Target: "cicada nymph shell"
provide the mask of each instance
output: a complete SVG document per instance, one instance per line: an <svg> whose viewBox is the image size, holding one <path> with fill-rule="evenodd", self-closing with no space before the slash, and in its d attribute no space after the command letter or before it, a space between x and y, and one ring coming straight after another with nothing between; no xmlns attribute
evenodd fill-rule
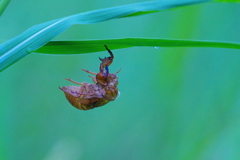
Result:
<svg viewBox="0 0 240 160"><path fill-rule="evenodd" d="M79 86L65 86L61 88L59 87L65 94L66 97L69 102L75 107L81 110L87 110L102 106L108 103L109 102L114 100L118 97L120 93L117 86L118 84L118 78L116 74L120 71L120 70L114 74L113 73L109 73L109 67L113 61L114 57L113 53L109 50L107 46L105 44L105 47L109 53L111 57L106 57L102 59L98 58L102 61L100 65L100 72L96 73L83 69L82 70L88 73L95 75L94 77L90 76L95 84L85 83L81 83L74 81L70 79L65 79L76 84L81 85Z"/></svg>

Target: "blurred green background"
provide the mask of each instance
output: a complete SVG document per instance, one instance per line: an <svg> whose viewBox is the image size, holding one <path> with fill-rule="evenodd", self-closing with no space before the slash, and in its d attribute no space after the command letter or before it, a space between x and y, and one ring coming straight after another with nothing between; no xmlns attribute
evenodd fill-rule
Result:
<svg viewBox="0 0 240 160"><path fill-rule="evenodd" d="M97 72L100 64L98 57L108 56L108 52L69 56L57 56L38 54L32 54L24 58L4 71L0 75L0 160L119 160L163 160L240 160L240 72L240 50L228 49L204 48L169 48L137 47L113 51L115 56L114 62L110 67L110 72L116 72L120 67L119 82L120 98L102 107L87 111L78 110L70 105L58 86L74 85L63 79L68 78L81 82L92 82L87 73L81 71L82 68ZM75 25L59 36L54 40L100 39L134 37L155 38L169 38L207 40L240 42L239 22L240 5L235 3L202 3L204 4L190 6L143 16L119 19L90 25ZM12 0L0 19L0 41L5 41L16 36L32 26L50 20L86 11L128 4L142 2L138 0L106 1L88 0L64 0L22 1Z"/></svg>

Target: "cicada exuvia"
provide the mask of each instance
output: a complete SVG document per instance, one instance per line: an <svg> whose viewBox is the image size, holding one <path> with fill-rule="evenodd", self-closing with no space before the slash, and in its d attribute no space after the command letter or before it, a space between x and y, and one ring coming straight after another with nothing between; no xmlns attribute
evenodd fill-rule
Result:
<svg viewBox="0 0 240 160"><path fill-rule="evenodd" d="M111 101L115 100L120 94L117 87L118 83L118 79L117 74L120 70L114 74L113 73L109 73L109 67L113 61L114 57L113 53L109 50L107 46L105 44L105 47L109 53L111 57L106 57L102 59L100 57L101 62L100 67L100 72L96 73L83 69L82 70L86 72L94 75L95 76L90 76L95 84L85 83L80 83L70 79L65 79L76 84L81 85L79 86L65 86L61 88L59 87L65 94L66 97L69 102L75 107L81 110L87 110L102 106Z"/></svg>

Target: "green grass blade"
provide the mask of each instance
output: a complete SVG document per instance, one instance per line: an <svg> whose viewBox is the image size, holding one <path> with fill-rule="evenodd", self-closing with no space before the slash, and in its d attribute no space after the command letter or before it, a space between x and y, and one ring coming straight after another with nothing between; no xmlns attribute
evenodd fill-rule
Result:
<svg viewBox="0 0 240 160"><path fill-rule="evenodd" d="M4 11L9 3L11 1L9 0L0 0L0 17Z"/></svg>
<svg viewBox="0 0 240 160"><path fill-rule="evenodd" d="M215 2L240 2L240 0L215 0Z"/></svg>
<svg viewBox="0 0 240 160"><path fill-rule="evenodd" d="M44 46L34 52L40 53L51 54L66 54L64 55L73 54L79 54L97 52L101 51L105 51L104 45L107 45L111 50L124 48L140 46L157 47L206 47L221 48L240 49L240 43L224 42L211 41L189 40L166 39L155 39L135 38L124 38L120 39L116 39L98 40L74 41L52 41L48 43Z"/></svg>
<svg viewBox="0 0 240 160"><path fill-rule="evenodd" d="M0 71L2 71L30 53L36 50L44 45L61 33L74 24L90 24L104 21L112 19L130 16L134 16L151 13L155 11L158 11L167 9L171 9L176 7L189 5L204 2L211 1L209 0L170 0L172 1L166 0L160 0L158 1L151 1L121 6L104 9L97 10L78 14L58 19L40 24L32 27L27 30L18 36L0 45Z"/></svg>

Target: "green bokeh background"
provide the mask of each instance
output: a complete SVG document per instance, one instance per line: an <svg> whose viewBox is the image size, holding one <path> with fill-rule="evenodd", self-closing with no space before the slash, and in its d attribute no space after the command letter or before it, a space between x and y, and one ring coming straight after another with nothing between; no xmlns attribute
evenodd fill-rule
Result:
<svg viewBox="0 0 240 160"><path fill-rule="evenodd" d="M70 105L57 86L73 85L63 78L69 78L81 82L92 82L87 73L81 71L82 68L97 72L99 67L99 57L109 56L107 52L69 56L57 56L38 54L32 54L24 58L0 74L0 159L7 160L66 160L149 160L214 160L240 160L240 72L240 57L239 50L229 49L203 48L171 48L137 47L113 51L115 56L114 62L110 67L110 72L116 72L120 67L119 82L120 98L102 107L87 111L78 110ZM125 18L89 25L75 25L59 36L54 40L100 39L134 37L155 38L168 38L208 40L240 42L239 22L240 5L235 3L205 3L138 17ZM0 35L1 41L8 40L21 33L33 25L54 19L86 11L140 2L135 0L110 1L84 0L80 1L76 0L50 0L36 1L26 0L20 1L12 0L0 19Z"/></svg>

